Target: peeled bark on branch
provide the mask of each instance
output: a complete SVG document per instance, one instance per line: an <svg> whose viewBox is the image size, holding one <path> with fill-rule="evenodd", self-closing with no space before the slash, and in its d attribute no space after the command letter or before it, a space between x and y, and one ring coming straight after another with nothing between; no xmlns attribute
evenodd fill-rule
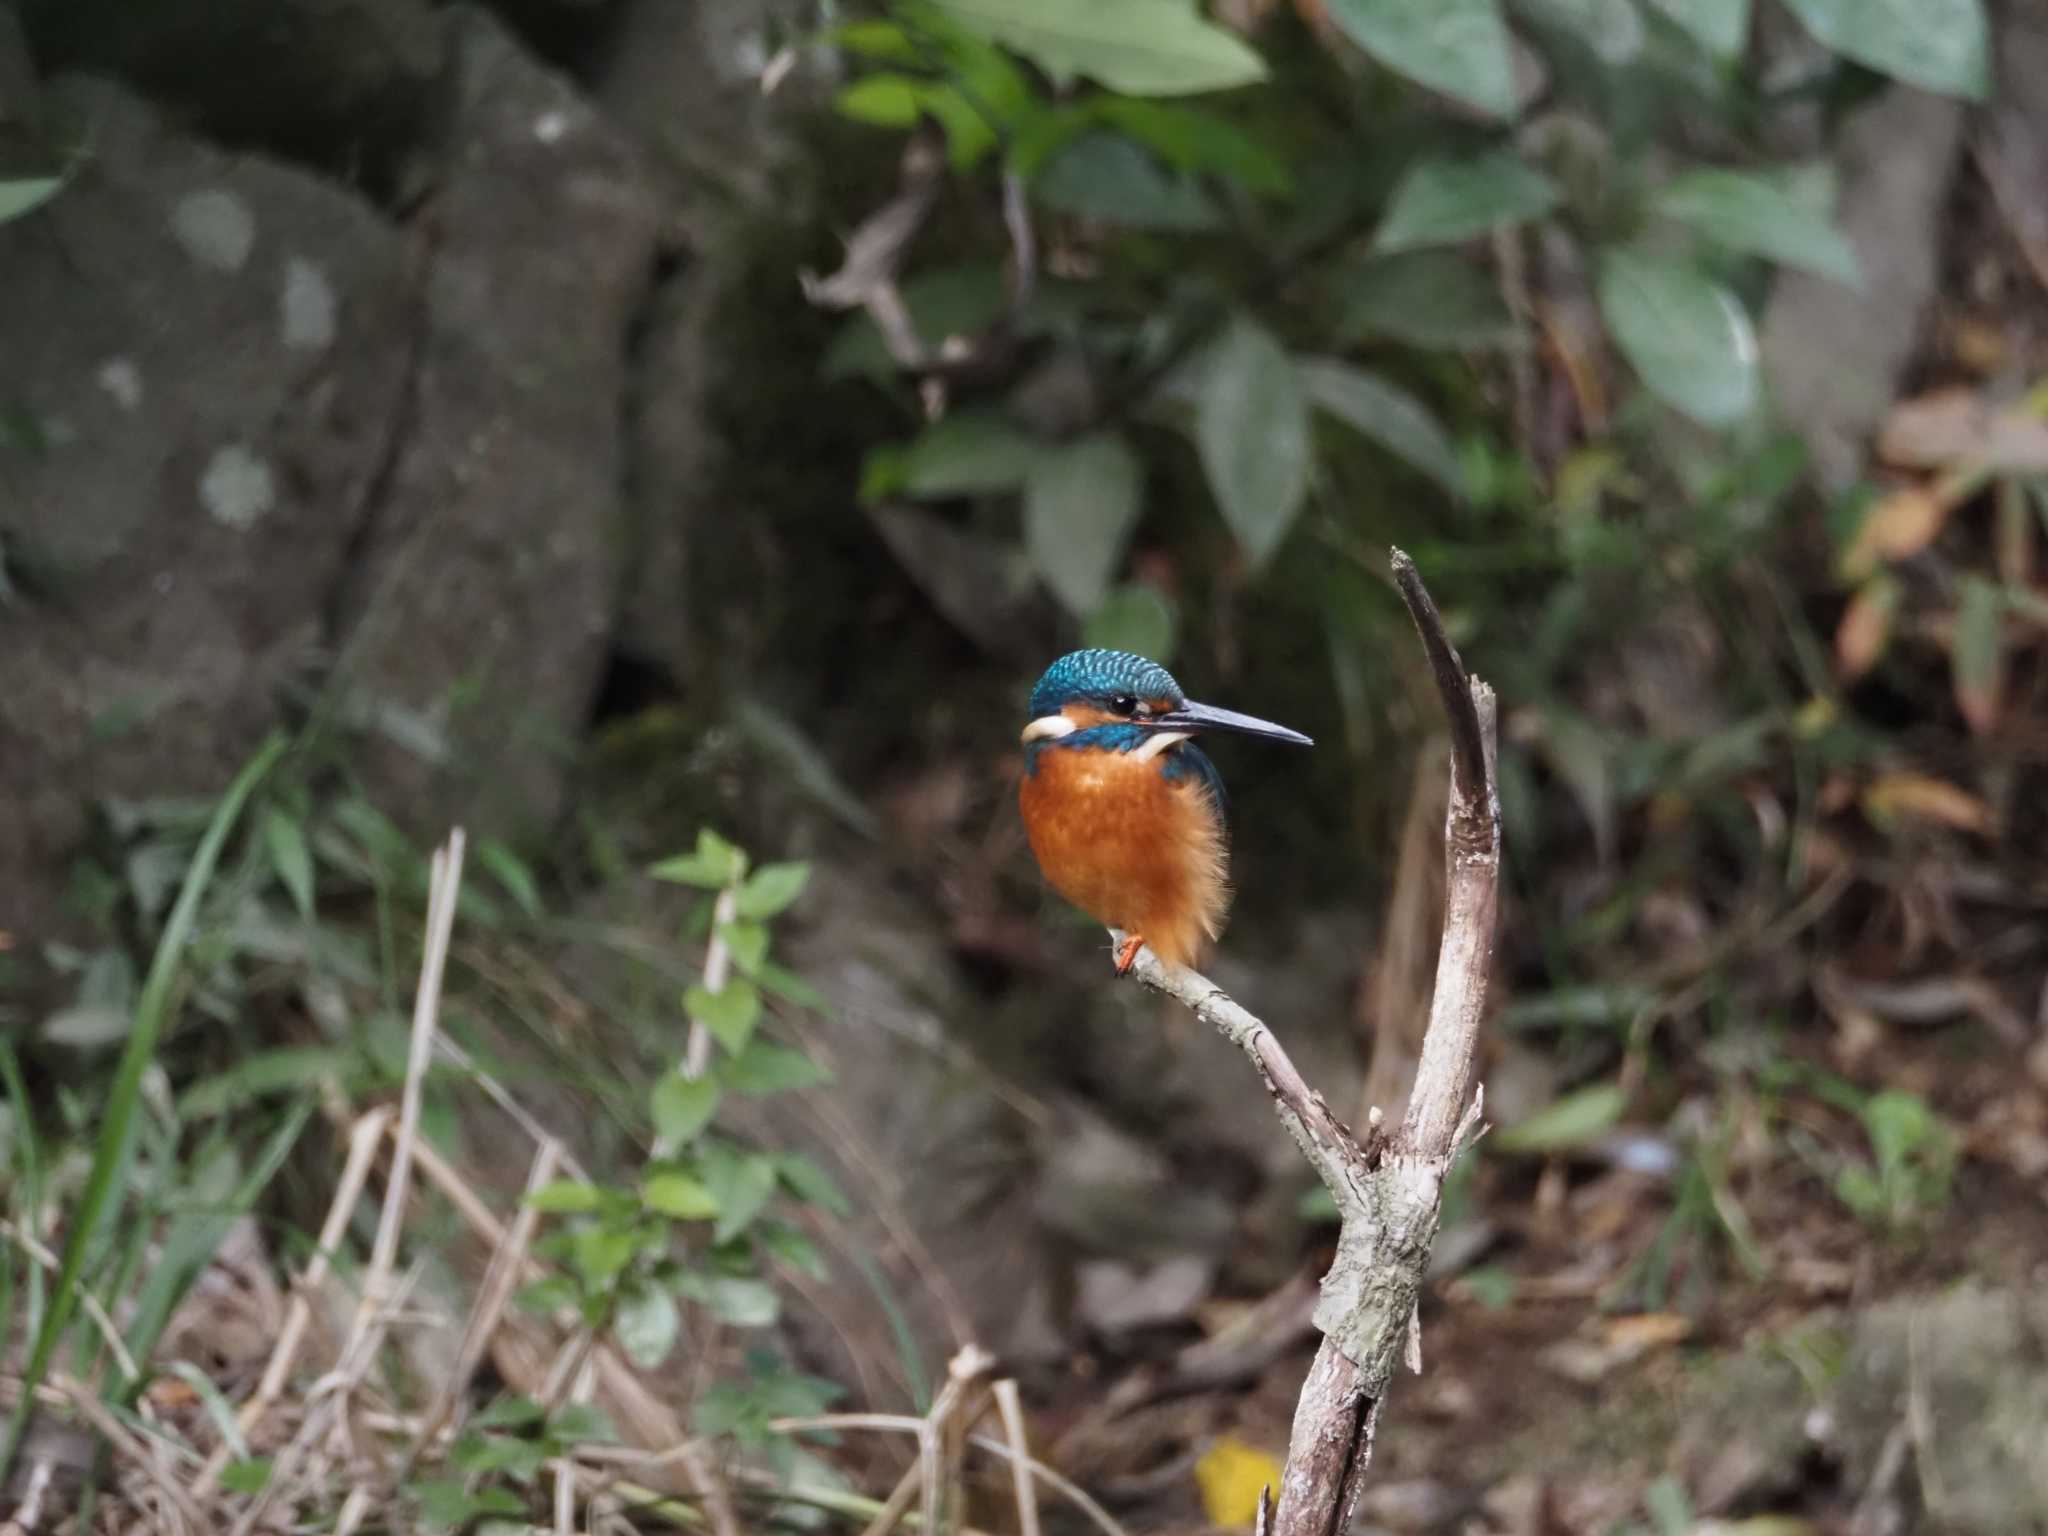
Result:
<svg viewBox="0 0 2048 1536"><path fill-rule="evenodd" d="M1494 942L1502 838L1494 769L1496 714L1492 689L1469 677L1411 560L1397 549L1391 557L1395 581L1418 629L1448 719L1452 751L1449 813L1446 822L1446 913L1427 1030L1405 1119L1390 1136L1374 1111L1363 1146L1306 1082L1268 1028L1204 977L1141 951L1132 973L1145 985L1175 998L1246 1052L1259 1073L1285 1126L1335 1200L1341 1224L1337 1256L1324 1282L1314 1321L1325 1336L1300 1394L1279 1500L1259 1524L1277 1536L1336 1536L1348 1528L1362 1490L1380 1407L1401 1360L1420 1370L1418 1300L1437 1229L1442 1185L1454 1160L1479 1131L1484 1093L1469 1094Z"/></svg>

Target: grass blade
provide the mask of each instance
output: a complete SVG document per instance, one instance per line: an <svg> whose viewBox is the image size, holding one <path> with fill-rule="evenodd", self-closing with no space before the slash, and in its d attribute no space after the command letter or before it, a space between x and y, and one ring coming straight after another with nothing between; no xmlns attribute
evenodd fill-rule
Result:
<svg viewBox="0 0 2048 1536"><path fill-rule="evenodd" d="M128 1160L143 1080L166 1021L173 984L196 922L199 905L229 835L250 795L287 748L287 738L274 733L236 778L218 804L186 874L158 946L136 1010L136 1018L105 1105L99 1141L84 1191L70 1221L59 1273L23 1375L21 1393L0 1458L0 1480L12 1472L35 1398L78 1297L87 1253L96 1239Z"/></svg>

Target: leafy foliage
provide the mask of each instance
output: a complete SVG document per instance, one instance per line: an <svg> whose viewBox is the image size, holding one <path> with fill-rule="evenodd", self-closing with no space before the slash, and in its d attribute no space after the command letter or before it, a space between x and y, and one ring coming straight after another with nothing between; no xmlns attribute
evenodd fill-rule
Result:
<svg viewBox="0 0 2048 1536"><path fill-rule="evenodd" d="M1217 518L1253 574L1292 564L1291 545L1399 532L1371 503L1328 524L1302 516L1321 486L1356 488L1367 465L1420 475L1423 490L1484 519L1489 499L1471 478L1474 456L1492 453L1468 406L1536 343L1519 270L1540 241L1578 265L1605 336L1574 336L1575 350L1609 342L1645 396L1609 413L1597 355L1572 356L1587 434L1628 453L1662 431L1660 408L1720 433L1754 431L1761 395L1753 304L1779 265L1854 284L1857 255L1830 219L1831 186L1810 168L1773 166L1744 150L1774 98L1744 54L1752 19L1746 0L1681 5L1639 0L1330 1L1307 47L1276 21L1241 36L1178 1L1114 6L998 0L899 0L831 34L865 69L838 98L845 115L888 132L937 131L961 195L992 207L1004 180L1040 225L1027 252L1008 221L971 227L982 262L923 265L914 244L897 277L903 310L923 343L1002 359L969 387L921 390L928 420L869 455L861 495L1004 507L1017 553L1084 633L1174 644L1176 627L1154 601L1161 568L1136 569L1191 453ZM1857 8L1806 0L1795 14L1840 57L1940 89L1977 90L1984 19L1978 0ZM826 362L829 374L911 382L929 370L892 360L867 314L850 319ZM1090 382L1081 399L1048 416L1031 392L1032 363L1059 357ZM1521 47L1549 73L1548 87L1518 95L1512 56ZM1360 434L1348 441L1314 431L1316 410ZM1314 92L1336 109L1313 119L1299 105ZM1701 142L1719 145L1714 164L1692 158Z"/></svg>

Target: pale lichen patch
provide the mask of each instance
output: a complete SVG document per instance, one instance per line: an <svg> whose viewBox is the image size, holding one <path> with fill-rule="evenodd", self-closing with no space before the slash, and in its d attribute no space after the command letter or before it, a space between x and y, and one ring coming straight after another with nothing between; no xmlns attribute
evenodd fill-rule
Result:
<svg viewBox="0 0 2048 1536"><path fill-rule="evenodd" d="M139 368L131 357L117 356L106 360L95 373L96 382L123 410L131 412L139 408L143 398L143 383Z"/></svg>
<svg viewBox="0 0 2048 1536"><path fill-rule="evenodd" d="M186 194L174 207L171 218L172 232L187 254L200 265L227 272L237 271L246 263L255 239L255 217L247 202L235 192L220 187Z"/></svg>
<svg viewBox="0 0 2048 1536"><path fill-rule="evenodd" d="M281 301L282 334L285 347L295 350L323 350L332 343L336 335L337 298L332 284L320 266L302 257L293 257L287 263Z"/></svg>
<svg viewBox="0 0 2048 1536"><path fill-rule="evenodd" d="M228 444L215 451L200 480L199 493L209 515L218 522L237 531L247 531L276 504L274 476L269 464L244 444Z"/></svg>

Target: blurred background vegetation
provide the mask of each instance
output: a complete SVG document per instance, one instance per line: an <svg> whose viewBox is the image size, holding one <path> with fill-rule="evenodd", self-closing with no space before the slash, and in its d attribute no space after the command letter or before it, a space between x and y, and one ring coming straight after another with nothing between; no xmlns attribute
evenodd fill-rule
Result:
<svg viewBox="0 0 2048 1536"><path fill-rule="evenodd" d="M1153 1531L1247 1524L1308 1356L1307 1304L1333 1232L1233 1053L1111 981L1101 938L1042 891L1012 811L1023 697L1047 660L1081 642L1144 651L1203 697L1308 730L1314 754L1225 753L1239 899L1214 973L1279 1031L1334 1103L1399 1103L1434 965L1444 743L1385 553L1413 553L1472 667L1500 690L1508 881L1485 1078L1496 1128L1455 1183L1424 1321L1430 1370L1390 1404L1365 1521L1384 1531L1849 1533L2048 1530L2044 1181L2048 1173L2048 669L2048 23L2019 0L903 0L855 6L776 0L11 0L0 26L0 995L9 1510L43 1521L592 1528L877 1526L909 1442L815 1419L834 1408L923 1415L955 1349L979 1342L1019 1381L1030 1446L1108 1507L1043 1518ZM468 828L438 1013L410 1003L436 924L428 848ZM949 1516L988 1531L1023 1519L1006 1470L974 1459ZM312 1326L265 1383L296 1283ZM403 1124L417 1193L376 1149Z"/></svg>

